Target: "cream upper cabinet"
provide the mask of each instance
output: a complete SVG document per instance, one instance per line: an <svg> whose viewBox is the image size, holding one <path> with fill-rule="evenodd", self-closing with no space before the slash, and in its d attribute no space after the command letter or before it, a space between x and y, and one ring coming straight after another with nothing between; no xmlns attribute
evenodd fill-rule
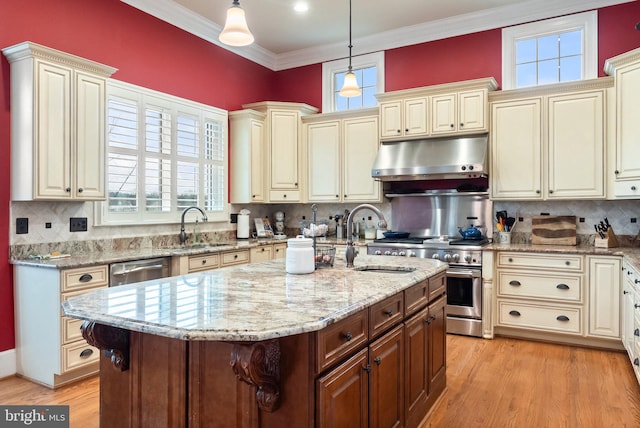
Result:
<svg viewBox="0 0 640 428"><path fill-rule="evenodd" d="M427 109L428 97L417 97L394 101L380 103L380 137L383 139L392 139L400 137L410 137L424 136L428 135L427 116Z"/></svg>
<svg viewBox="0 0 640 428"><path fill-rule="evenodd" d="M491 94L491 140L492 144L491 185L492 198L500 200L594 199L605 198L606 136L606 88L612 85L610 77L583 82L548 86L542 88L508 91Z"/></svg>
<svg viewBox="0 0 640 428"><path fill-rule="evenodd" d="M251 109L265 114L265 127L264 132L266 156L265 171L264 177L266 184L265 202L301 202L304 185L303 179L305 175L301 133L301 116L317 113L318 109L305 104L268 101L243 105L243 109Z"/></svg>
<svg viewBox="0 0 640 428"><path fill-rule="evenodd" d="M229 113L230 127L230 203L261 203L266 201L266 171L267 151L265 137L265 114L248 109Z"/></svg>
<svg viewBox="0 0 640 428"><path fill-rule="evenodd" d="M354 113L333 113L306 117L303 121L306 145L308 180L307 187L308 191L307 198L308 202L380 202L381 195L380 184L371 177L371 169L377 153L379 141L377 109L367 109Z"/></svg>
<svg viewBox="0 0 640 428"><path fill-rule="evenodd" d="M431 97L431 134L449 134L453 132L461 133L468 132L486 132L488 124L487 117L487 90L474 90L451 94L435 95Z"/></svg>
<svg viewBox="0 0 640 428"><path fill-rule="evenodd" d="M105 140L106 80L116 69L29 42L2 49L11 64L12 154L12 200L100 200L105 198Z"/></svg>
<svg viewBox="0 0 640 428"><path fill-rule="evenodd" d="M494 78L487 78L395 91L376 95L380 106L380 140L396 140L404 138L440 136L463 133L477 133L488 132L488 106L487 95L489 91L494 91L498 86Z"/></svg>
<svg viewBox="0 0 640 428"><path fill-rule="evenodd" d="M638 48L605 61L605 71L615 77L615 87L616 99L615 106L616 116L615 125L616 131L615 173L614 196L620 198L640 198L640 119L640 100L637 95L640 91L640 48Z"/></svg>
<svg viewBox="0 0 640 428"><path fill-rule="evenodd" d="M492 129L491 136L491 185L492 199L542 199L542 192L542 149L541 128L542 118L541 105L542 101L539 97L521 100L497 102L491 104Z"/></svg>

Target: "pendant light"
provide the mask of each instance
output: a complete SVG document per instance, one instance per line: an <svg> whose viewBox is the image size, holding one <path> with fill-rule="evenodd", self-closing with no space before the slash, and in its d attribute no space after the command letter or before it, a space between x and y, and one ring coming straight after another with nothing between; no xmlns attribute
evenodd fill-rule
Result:
<svg viewBox="0 0 640 428"><path fill-rule="evenodd" d="M356 77L352 70L352 26L352 11L351 0L349 0L349 62L348 71L345 77L344 81L343 86L339 93L341 96L348 97L352 97L361 95L361 90L358 85Z"/></svg>
<svg viewBox="0 0 640 428"><path fill-rule="evenodd" d="M227 15L225 25L219 36L219 40L226 45L235 46L247 46L254 42L254 38L247 25L244 10L240 7L239 0L233 0L232 6L227 11Z"/></svg>

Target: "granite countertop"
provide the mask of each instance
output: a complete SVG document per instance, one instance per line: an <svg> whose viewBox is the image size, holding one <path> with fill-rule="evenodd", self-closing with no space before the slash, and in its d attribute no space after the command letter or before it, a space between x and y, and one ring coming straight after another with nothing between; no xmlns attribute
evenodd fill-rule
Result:
<svg viewBox="0 0 640 428"><path fill-rule="evenodd" d="M319 330L403 290L420 281L446 270L447 264L429 259L419 259L399 258L359 255L355 261L356 269L347 269L345 259L337 256L333 268L321 268L311 274L299 275L286 274L284 259L219 269L97 290L67 300L62 304L65 315L125 329L185 340L257 341ZM366 266L376 266L397 269L416 268L414 271L399 273L366 272L357 270Z"/></svg>

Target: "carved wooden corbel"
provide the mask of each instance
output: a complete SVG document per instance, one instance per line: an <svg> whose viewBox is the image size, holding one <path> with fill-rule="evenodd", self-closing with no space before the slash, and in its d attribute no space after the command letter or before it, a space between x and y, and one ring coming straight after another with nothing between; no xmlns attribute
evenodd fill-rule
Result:
<svg viewBox="0 0 640 428"><path fill-rule="evenodd" d="M121 371L126 371L129 367L129 341L130 333L128 330L107 326L89 321L84 321L81 327L82 335L88 343L104 352L105 356L109 357L113 366Z"/></svg>
<svg viewBox="0 0 640 428"><path fill-rule="evenodd" d="M235 343L232 351L230 364L237 378L257 388L256 395L256 400L260 409L270 412L277 410L280 403L279 379L280 373L279 367L280 361L280 345L278 339L268 341L245 343Z"/></svg>

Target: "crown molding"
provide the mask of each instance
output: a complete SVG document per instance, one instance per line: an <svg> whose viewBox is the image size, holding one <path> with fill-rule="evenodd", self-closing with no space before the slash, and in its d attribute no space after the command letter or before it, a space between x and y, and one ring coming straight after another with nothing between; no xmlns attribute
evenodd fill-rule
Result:
<svg viewBox="0 0 640 428"><path fill-rule="evenodd" d="M353 40L353 56L391 49L508 26L630 2L635 0L532 0L527 2L484 10L407 27ZM120 0L123 2L236 54L273 70L277 71L344 58L348 56L347 41L288 52L280 54L275 54L255 43L247 47L235 48L224 45L217 39L222 27L171 0Z"/></svg>

